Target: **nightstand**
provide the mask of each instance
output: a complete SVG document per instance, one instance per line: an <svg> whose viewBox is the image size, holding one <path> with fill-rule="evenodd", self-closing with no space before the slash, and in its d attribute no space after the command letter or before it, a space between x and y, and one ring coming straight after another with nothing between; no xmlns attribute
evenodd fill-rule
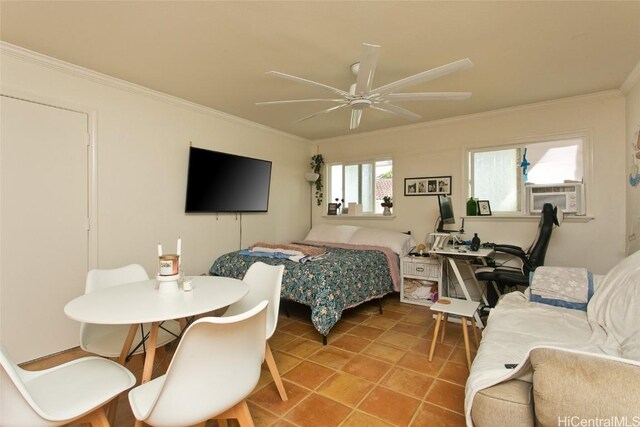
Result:
<svg viewBox="0 0 640 427"><path fill-rule="evenodd" d="M400 302L429 306L433 304L431 288L434 284L437 284L438 294L440 294L441 284L441 263L436 257L410 256L401 257L400 264L401 283L400 290Z"/></svg>

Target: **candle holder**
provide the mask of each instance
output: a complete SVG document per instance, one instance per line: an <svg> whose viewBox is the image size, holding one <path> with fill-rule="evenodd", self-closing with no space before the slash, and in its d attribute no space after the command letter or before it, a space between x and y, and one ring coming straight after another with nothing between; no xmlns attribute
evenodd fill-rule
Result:
<svg viewBox="0 0 640 427"><path fill-rule="evenodd" d="M158 243L159 272L156 277L159 282L158 292L162 293L171 293L179 291L178 281L180 276L181 239L178 237L176 254L163 254L162 245Z"/></svg>

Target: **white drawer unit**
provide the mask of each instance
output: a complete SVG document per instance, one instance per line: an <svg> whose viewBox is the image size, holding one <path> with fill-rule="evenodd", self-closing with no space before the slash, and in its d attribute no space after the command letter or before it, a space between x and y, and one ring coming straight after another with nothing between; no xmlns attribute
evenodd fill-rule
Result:
<svg viewBox="0 0 640 427"><path fill-rule="evenodd" d="M423 305L430 305L433 303L432 298L434 292L440 292L441 265L438 259L434 257L410 256L401 257L401 277L400 298L401 302Z"/></svg>

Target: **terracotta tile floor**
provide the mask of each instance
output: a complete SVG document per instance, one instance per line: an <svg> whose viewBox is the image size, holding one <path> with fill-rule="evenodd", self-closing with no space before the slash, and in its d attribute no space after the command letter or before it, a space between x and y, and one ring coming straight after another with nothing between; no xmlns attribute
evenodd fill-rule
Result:
<svg viewBox="0 0 640 427"><path fill-rule="evenodd" d="M464 387L468 374L461 325L449 322L444 343L438 342L433 362L427 361L434 323L428 308L399 302L398 294L392 294L382 300L383 312L381 316L377 303L367 303L346 312L328 336L328 345L322 346L322 338L311 325L309 308L295 304L289 304L290 318L281 313L277 330L269 342L289 397L288 402L282 402L265 363L258 386L247 400L256 426L347 427L404 426L464 426ZM120 397L116 427L134 425L126 394ZM141 369L142 358L138 357L126 366L138 375ZM207 427L217 427L217 421L208 421ZM476 347L471 339L472 357ZM236 426L235 421L230 421L229 426Z"/></svg>

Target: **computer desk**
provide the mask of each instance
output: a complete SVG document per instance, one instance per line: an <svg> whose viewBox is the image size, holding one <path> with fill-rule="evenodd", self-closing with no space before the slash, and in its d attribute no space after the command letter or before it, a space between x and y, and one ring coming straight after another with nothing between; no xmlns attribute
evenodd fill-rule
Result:
<svg viewBox="0 0 640 427"><path fill-rule="evenodd" d="M471 263L478 258L486 266L486 258L491 256L495 251L491 248L481 248L477 251L472 251L465 246L459 246L447 245L441 249L431 249L428 253L444 258L450 266L461 288L466 300L472 301L466 284L463 279L456 261L462 261L467 267L471 273L473 282L479 292L484 303L488 305L487 298L475 276L474 267ZM442 272L441 276L444 287L447 270L446 262L441 262ZM478 325L483 326L483 324L478 313L476 311L475 318Z"/></svg>

